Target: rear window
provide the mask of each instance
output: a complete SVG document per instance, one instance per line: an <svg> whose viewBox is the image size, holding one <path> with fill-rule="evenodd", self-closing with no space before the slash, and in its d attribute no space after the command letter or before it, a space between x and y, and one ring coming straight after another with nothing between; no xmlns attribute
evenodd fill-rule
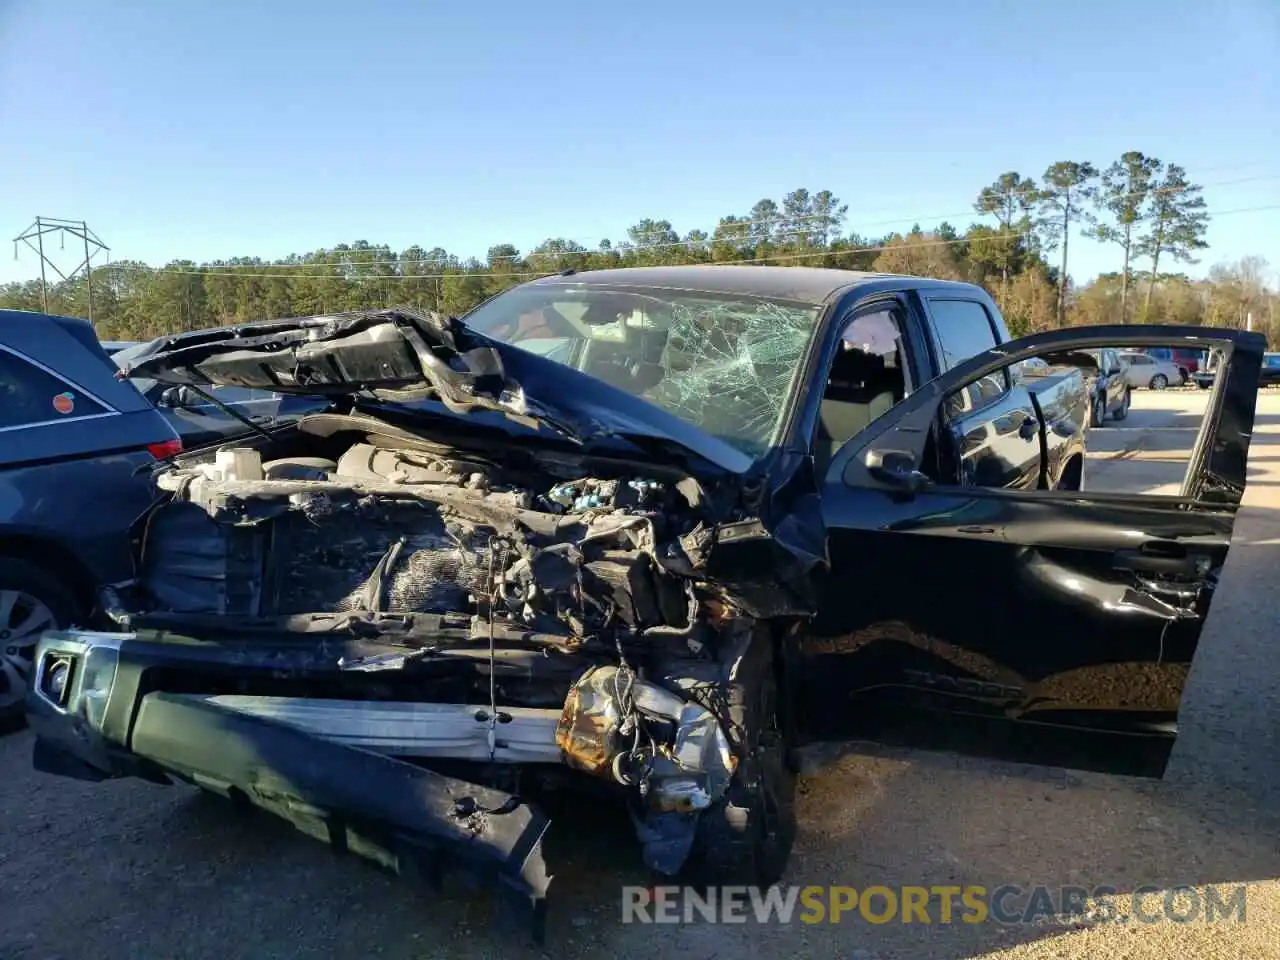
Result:
<svg viewBox="0 0 1280 960"><path fill-rule="evenodd" d="M6 349L0 348L0 429L26 426L107 412L103 406L83 393L67 381L36 366L22 357Z"/></svg>

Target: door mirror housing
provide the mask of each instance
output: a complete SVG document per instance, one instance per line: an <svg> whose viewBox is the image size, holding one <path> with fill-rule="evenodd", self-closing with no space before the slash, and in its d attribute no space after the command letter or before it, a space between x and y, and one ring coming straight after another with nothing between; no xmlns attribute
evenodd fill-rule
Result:
<svg viewBox="0 0 1280 960"><path fill-rule="evenodd" d="M186 386L173 386L163 389L157 401L158 406L169 408L183 408L195 405L198 401L197 395Z"/></svg>
<svg viewBox="0 0 1280 960"><path fill-rule="evenodd" d="M907 451L872 448L865 454L865 464L870 475L880 481L912 494L923 492L932 485L932 480L925 474L916 468L913 455Z"/></svg>

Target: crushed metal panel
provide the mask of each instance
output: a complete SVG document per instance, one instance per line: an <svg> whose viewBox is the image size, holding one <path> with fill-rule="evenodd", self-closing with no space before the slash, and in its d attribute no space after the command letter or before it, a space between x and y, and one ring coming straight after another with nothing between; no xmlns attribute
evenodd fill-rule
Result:
<svg viewBox="0 0 1280 960"><path fill-rule="evenodd" d="M486 761L491 758L486 741L486 711L474 705L411 701L406 702L296 697L189 694L188 699L204 700L241 712L292 725L320 737L398 757L431 757ZM560 763L561 757L554 734L561 714L553 709L503 707L494 760L503 763Z"/></svg>
<svg viewBox="0 0 1280 960"><path fill-rule="evenodd" d="M293 823L298 829L341 850L364 856L401 875L436 877L445 858L496 883L509 904L522 905L531 920L535 939L543 939L545 920L545 899L550 880L541 846L551 821L517 796L449 777L399 760L318 737L284 723L249 715L213 703L165 693L150 693L141 699L129 745L134 753L215 792L244 799Z"/></svg>

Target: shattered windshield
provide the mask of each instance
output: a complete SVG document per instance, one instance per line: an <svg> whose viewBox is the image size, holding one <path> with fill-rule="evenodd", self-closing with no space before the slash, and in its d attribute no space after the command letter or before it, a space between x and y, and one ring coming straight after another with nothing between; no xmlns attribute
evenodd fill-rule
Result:
<svg viewBox="0 0 1280 960"><path fill-rule="evenodd" d="M578 369L657 406L750 455L759 457L774 441L782 410L821 309L814 305L752 297L649 288L611 288L560 285L519 287L478 307L464 318L467 325L479 332Z"/></svg>

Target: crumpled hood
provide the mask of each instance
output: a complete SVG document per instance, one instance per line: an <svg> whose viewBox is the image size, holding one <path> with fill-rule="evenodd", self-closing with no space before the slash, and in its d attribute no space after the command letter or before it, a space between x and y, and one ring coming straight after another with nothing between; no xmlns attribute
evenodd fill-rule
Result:
<svg viewBox="0 0 1280 960"><path fill-rule="evenodd" d="M548 427L584 444L608 437L647 438L673 444L722 471L744 474L754 462L746 454L653 405L587 374L474 332L457 320L398 308L289 319L225 327L158 338L119 371L120 378L146 378L173 385L225 385L315 396L367 395L390 402L436 399L455 414L481 410L500 412L527 426Z"/></svg>

